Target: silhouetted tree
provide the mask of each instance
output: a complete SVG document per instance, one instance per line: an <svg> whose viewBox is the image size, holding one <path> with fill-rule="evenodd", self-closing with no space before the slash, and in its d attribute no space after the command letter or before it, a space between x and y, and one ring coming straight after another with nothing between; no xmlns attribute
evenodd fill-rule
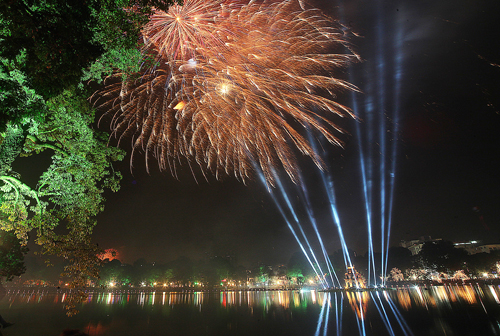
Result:
<svg viewBox="0 0 500 336"><path fill-rule="evenodd" d="M24 263L24 256L28 250L27 248L21 245L19 239L11 232L7 232L0 230L0 284L3 277L7 281L11 281L14 276L19 276L25 272L26 270Z"/></svg>
<svg viewBox="0 0 500 336"><path fill-rule="evenodd" d="M174 270L174 279L184 284L193 279L194 273L194 263L187 257L182 256L175 260L169 263L168 266Z"/></svg>
<svg viewBox="0 0 500 336"><path fill-rule="evenodd" d="M467 256L466 261L467 269L472 275L479 276L486 272L487 273L491 271L491 270L495 270L496 263L500 261L500 251L493 251L490 253L478 253L471 255Z"/></svg>
<svg viewBox="0 0 500 336"><path fill-rule="evenodd" d="M463 249L455 248L452 242L440 240L442 241L430 241L424 243L421 250L418 255L422 266L440 272L452 273L456 271L464 268L468 253Z"/></svg>
<svg viewBox="0 0 500 336"><path fill-rule="evenodd" d="M406 248L397 246L399 247L390 247L388 251L388 270L391 270L392 268L396 268L400 269L403 273L408 269L412 268L413 264L413 260L411 251Z"/></svg>
<svg viewBox="0 0 500 336"><path fill-rule="evenodd" d="M122 264L118 259L114 259L110 262L109 259L105 259L99 275L101 284L107 286L111 282L117 285L121 285L123 276L125 270L122 266Z"/></svg>
<svg viewBox="0 0 500 336"><path fill-rule="evenodd" d="M290 258L287 264L287 276L291 278L296 278L300 282L304 282L304 279L313 274L315 274L310 264L302 251L296 251Z"/></svg>

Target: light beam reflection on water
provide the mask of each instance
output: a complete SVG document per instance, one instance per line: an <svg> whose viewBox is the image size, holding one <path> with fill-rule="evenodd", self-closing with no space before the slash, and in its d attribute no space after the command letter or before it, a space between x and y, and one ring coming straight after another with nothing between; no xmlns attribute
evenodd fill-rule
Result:
<svg viewBox="0 0 500 336"><path fill-rule="evenodd" d="M115 290L107 292L97 291L90 293L88 299L79 307L80 313L72 320L65 317L62 305L67 296L67 292L43 290L11 290L7 298L0 303L0 312L23 327L29 329L31 321L27 316L39 316L40 320L52 321L60 315L61 324L58 333L69 327L82 329L91 335L112 335L135 335L140 328L145 328L153 334L166 328L188 328L190 335L246 335L251 333L281 335L403 335L440 334L445 329L449 335L498 335L500 331L500 286L457 285L449 284L444 286L404 287L397 290L353 292L246 291L200 292L171 292L159 290ZM72 321L77 321L77 325L67 325Z"/></svg>

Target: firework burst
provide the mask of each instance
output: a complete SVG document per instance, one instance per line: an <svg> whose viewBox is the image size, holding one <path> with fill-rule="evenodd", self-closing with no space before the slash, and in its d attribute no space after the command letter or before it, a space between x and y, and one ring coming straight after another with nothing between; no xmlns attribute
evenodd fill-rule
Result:
<svg viewBox="0 0 500 336"><path fill-rule="evenodd" d="M245 181L257 165L263 171L268 182L274 184L273 170L282 165L293 180L297 179L297 166L294 152L298 149L302 154L310 156L318 166L322 166L321 160L301 133L305 128L318 129L332 144L341 145L335 133L341 131L330 119L329 115L353 116L348 109L332 100L341 89L357 90L354 86L336 77L336 72L357 57L348 47L343 27L326 17L317 9L304 10L296 0L277 2L253 2L227 10L227 4L202 0L191 0L180 6L172 6L168 13L157 12L144 30L145 50L154 55L155 62L136 80L109 85L100 95L107 101L102 105L113 117L111 127L119 137L133 135L133 147L154 155L158 160L161 169L171 168L175 173L175 163L183 157L197 162L203 171L232 174ZM332 53L336 48L341 53Z"/></svg>
<svg viewBox="0 0 500 336"><path fill-rule="evenodd" d="M222 0L199 1L201 0L186 0L183 5L173 4L167 12L159 10L154 13L143 29L144 48L147 50L152 49L156 50L158 59L171 63L190 59L196 55L196 49L200 47L209 48L220 48L222 43L218 35L223 33L217 29L217 21L222 19L226 7Z"/></svg>

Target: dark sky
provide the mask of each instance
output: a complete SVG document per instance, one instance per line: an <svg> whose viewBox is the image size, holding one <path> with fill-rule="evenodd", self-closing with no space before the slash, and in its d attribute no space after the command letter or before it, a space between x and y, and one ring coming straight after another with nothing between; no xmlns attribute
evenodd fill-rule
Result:
<svg viewBox="0 0 500 336"><path fill-rule="evenodd" d="M342 121L343 127L350 133L341 136L346 148L340 149L325 144L325 158L334 181L339 213L348 247L364 254L367 248L366 219L362 188L356 122L364 136L378 123L370 123L367 109L372 102L376 117L383 111L388 143L397 145L391 245L397 245L400 240L429 236L451 240L481 239L486 243L500 243L500 177L499 172L500 138L500 31L497 17L500 10L498 1L409 1L396 2L364 0L347 2L346 6L328 1L318 5L328 13L336 16L360 36L351 41L364 61L350 68L350 80L363 91L355 95L357 110L362 122ZM232 253L246 266L259 261L274 263L286 262L299 247L264 186L257 178L245 185L228 176L222 181L198 179L196 184L187 166L177 181L169 173L145 172L138 156L132 175L125 161L120 167L125 176L119 193L108 195L105 209L95 230L95 239L105 248L111 247L119 250L122 260L130 263L142 256L149 261L165 262L183 255L195 259L213 255ZM307 159L301 165L320 232L329 254L340 248L338 234L332 223L326 195L320 182L318 170ZM287 183L291 200L296 204L308 237L315 238L294 188ZM375 154L367 158L379 170L381 147L377 141L369 146ZM354 104L349 93L340 97L341 102L353 108ZM374 208L374 225L380 225L379 212ZM387 151L384 161L388 167L394 161ZM375 229L376 245L380 233ZM379 203L374 195L374 205Z"/></svg>

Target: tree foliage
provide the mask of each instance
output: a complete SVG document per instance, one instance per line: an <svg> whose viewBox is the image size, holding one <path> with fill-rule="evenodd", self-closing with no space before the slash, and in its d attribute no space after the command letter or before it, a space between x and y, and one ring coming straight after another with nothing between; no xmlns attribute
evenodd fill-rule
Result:
<svg viewBox="0 0 500 336"><path fill-rule="evenodd" d="M22 123L25 118L38 118L44 109L44 101L36 94L34 90L26 86L26 78L22 72L15 68L15 64L5 59L0 59L0 104L2 111L0 114L0 132L4 132L8 122L18 125Z"/></svg>
<svg viewBox="0 0 500 336"><path fill-rule="evenodd" d="M0 1L0 233L15 234L22 244L26 243L29 232L34 232L35 241L42 246L42 252L59 256L69 261L64 274L73 278L72 287L83 288L89 278L96 277L100 269L99 248L91 242L91 232L96 223L94 218L103 208L105 190L118 191L121 174L113 170L112 163L123 158L122 150L107 147L108 136L93 129L95 114L87 100L89 95L84 84L90 80L97 82L114 70L126 74L136 70L140 56L137 45L142 25L148 20L153 6L166 10L173 1L139 0L90 0L73 2L62 0ZM23 157L34 157L38 155L51 156L49 165L34 184L27 183L25 178L13 169L13 163ZM11 270L8 276L17 275L24 269L20 266ZM22 264L22 252L15 255L17 266Z"/></svg>
<svg viewBox="0 0 500 336"><path fill-rule="evenodd" d="M19 276L25 272L25 267L23 261L24 254L26 254L28 250L26 247L22 246L18 238L13 233L0 230L0 286L3 278L7 281L11 281L14 276Z"/></svg>
<svg viewBox="0 0 500 336"><path fill-rule="evenodd" d="M287 276L291 278L296 278L300 283L304 282L305 278L307 278L315 275L314 271L308 261L305 255L300 251L296 251L290 258L287 264Z"/></svg>
<svg viewBox="0 0 500 336"><path fill-rule="evenodd" d="M35 231L37 243L42 246L43 253L60 256L68 260L64 275L73 278L72 287L77 288L85 288L88 278L98 277L100 249L91 242L91 235L95 222L94 217L103 210L104 199L103 194L105 190L118 191L121 174L113 170L112 163L123 158L123 151L107 146L107 136L93 129L94 112L82 94L77 89L69 89L45 102L43 117L39 120L32 118L24 118L20 125L13 122L7 123L5 132L0 134L0 191L2 196L0 206L0 230L13 231L25 244L29 232ZM12 163L21 156L35 156L47 151L51 154L51 163L39 177L37 184L32 186L25 183L21 175L12 169ZM54 231L62 225L66 229Z"/></svg>
<svg viewBox="0 0 500 336"><path fill-rule="evenodd" d="M413 259L411 251L409 249L399 246L394 246L389 248L388 253L388 269L396 268L402 270L409 269L413 267Z"/></svg>
<svg viewBox="0 0 500 336"><path fill-rule="evenodd" d="M464 268L464 265L467 259L467 252L463 249L455 248L452 242L448 241L432 241L424 243L420 252L419 255L422 265L427 268L439 272L452 273Z"/></svg>
<svg viewBox="0 0 500 336"><path fill-rule="evenodd" d="M30 86L46 99L59 94L67 87L76 85L80 81L83 71L103 55L114 50L135 50L141 26L148 20L152 5L166 8L172 2L168 1L98 0L78 1L54 0L40 0L36 1L21 0L17 1L3 1L0 5L0 57L16 62L16 67L30 79Z"/></svg>
<svg viewBox="0 0 500 336"><path fill-rule="evenodd" d="M500 251L492 251L489 253L482 252L467 256L467 268L470 274L477 276L482 276L483 273L487 273L492 271L492 270L496 271L496 266L500 259Z"/></svg>

